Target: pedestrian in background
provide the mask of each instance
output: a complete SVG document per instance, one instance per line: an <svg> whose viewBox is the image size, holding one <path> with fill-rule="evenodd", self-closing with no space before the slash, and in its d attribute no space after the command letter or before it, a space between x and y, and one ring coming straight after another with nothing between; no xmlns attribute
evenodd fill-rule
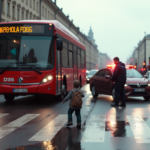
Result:
<svg viewBox="0 0 150 150"><path fill-rule="evenodd" d="M115 98L114 103L111 104L111 106L118 106L118 105L124 107L126 106L126 101L124 89L124 86L126 82L126 71L125 64L121 62L119 62L119 58L117 57L116 57L112 60L114 60L114 64L116 64L115 68L114 69L113 75L111 80L114 81L115 81ZM123 102L119 105L119 101L121 97L122 101Z"/></svg>
<svg viewBox="0 0 150 150"><path fill-rule="evenodd" d="M75 114L77 118L77 128L81 128L81 116L80 111L82 107L82 97L84 97L83 93L81 92L79 88L80 86L80 82L79 80L75 80L73 83L74 89L68 93L68 94L64 99L62 102L63 103L69 100L70 100L69 107L70 105L68 112L68 124L65 126L69 126L73 125L72 120L72 114L75 110Z"/></svg>

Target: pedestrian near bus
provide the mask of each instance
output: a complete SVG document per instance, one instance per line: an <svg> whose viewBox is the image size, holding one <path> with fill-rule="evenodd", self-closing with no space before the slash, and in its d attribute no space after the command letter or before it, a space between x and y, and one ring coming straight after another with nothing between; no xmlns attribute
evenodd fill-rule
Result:
<svg viewBox="0 0 150 150"><path fill-rule="evenodd" d="M114 103L111 104L111 106L118 106L118 105L124 107L126 106L126 99L124 90L124 86L126 82L126 71L125 64L121 62L120 62L118 57L116 57L112 60L114 60L114 64L116 64L115 68L114 69L113 75L111 80L115 82L115 98ZM122 101L123 102L119 105L120 97Z"/></svg>
<svg viewBox="0 0 150 150"><path fill-rule="evenodd" d="M84 97L83 93L81 92L79 88L80 86L80 82L79 80L75 80L73 83L73 85L74 89L68 93L68 94L64 99L62 102L63 103L69 100L70 100L68 112L68 124L65 126L69 126L73 125L72 120L72 114L75 110L75 114L77 119L77 128L81 128L81 115L82 101L82 97Z"/></svg>

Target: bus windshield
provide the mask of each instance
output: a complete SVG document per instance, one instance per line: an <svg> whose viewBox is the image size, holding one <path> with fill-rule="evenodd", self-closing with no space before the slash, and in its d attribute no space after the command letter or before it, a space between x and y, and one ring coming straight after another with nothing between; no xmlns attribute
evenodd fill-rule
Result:
<svg viewBox="0 0 150 150"><path fill-rule="evenodd" d="M53 38L48 36L1 36L0 39L0 69L6 68L9 64L13 63L15 63L8 68L11 69L32 69L32 67L30 67L30 65L40 69L53 69L54 65L54 53L53 42ZM25 63L27 65L21 65L21 63Z"/></svg>

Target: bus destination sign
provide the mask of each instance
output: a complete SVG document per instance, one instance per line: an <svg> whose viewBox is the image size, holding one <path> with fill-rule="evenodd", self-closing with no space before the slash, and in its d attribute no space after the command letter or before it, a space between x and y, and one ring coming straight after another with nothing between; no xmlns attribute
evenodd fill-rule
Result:
<svg viewBox="0 0 150 150"><path fill-rule="evenodd" d="M11 25L13 26L0 26L0 34L11 33L44 33L44 25L13 25L15 26Z"/></svg>

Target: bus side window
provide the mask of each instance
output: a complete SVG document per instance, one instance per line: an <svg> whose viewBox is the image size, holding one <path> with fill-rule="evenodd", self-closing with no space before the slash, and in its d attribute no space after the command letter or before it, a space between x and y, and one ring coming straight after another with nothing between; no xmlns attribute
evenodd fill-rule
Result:
<svg viewBox="0 0 150 150"><path fill-rule="evenodd" d="M77 69L77 48L74 44L73 49L74 47L74 67L75 65Z"/></svg>
<svg viewBox="0 0 150 150"><path fill-rule="evenodd" d="M73 68L73 52L71 51L69 51L69 67Z"/></svg>
<svg viewBox="0 0 150 150"><path fill-rule="evenodd" d="M70 44L68 45L69 53L69 67L72 68L73 68L73 51L72 53L73 48L72 44Z"/></svg>
<svg viewBox="0 0 150 150"><path fill-rule="evenodd" d="M85 51L83 50L81 50L81 66L83 70L85 67Z"/></svg>
<svg viewBox="0 0 150 150"><path fill-rule="evenodd" d="M81 69L81 51L82 50L78 49L78 69Z"/></svg>
<svg viewBox="0 0 150 150"><path fill-rule="evenodd" d="M63 40L63 50L61 51L62 53L62 66L64 67L68 67L68 53L67 46L67 42L64 42Z"/></svg>
<svg viewBox="0 0 150 150"><path fill-rule="evenodd" d="M2 44L0 44L0 59L2 59Z"/></svg>

